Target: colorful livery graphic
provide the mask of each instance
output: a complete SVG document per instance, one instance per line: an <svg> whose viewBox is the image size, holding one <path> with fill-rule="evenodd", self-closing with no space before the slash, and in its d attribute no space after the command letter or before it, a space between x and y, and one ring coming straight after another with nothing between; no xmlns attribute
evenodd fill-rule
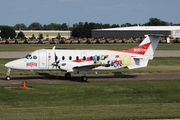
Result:
<svg viewBox="0 0 180 120"><path fill-rule="evenodd" d="M24 58L12 61L4 65L8 68L6 80L10 80L10 73L11 69L24 70L59 70L67 72L65 75L66 79L71 77L71 72L76 72L83 75L81 79L84 81L87 81L86 72L90 70L98 71L99 70L113 70L126 67L126 68L133 69L137 68L146 67L148 63L148 61L153 59L155 50L158 44L159 40L162 35L145 35L146 38L145 38L139 46L126 50L73 50L57 49L56 50L54 46L53 49L45 49L37 50L31 53L30 53Z"/></svg>

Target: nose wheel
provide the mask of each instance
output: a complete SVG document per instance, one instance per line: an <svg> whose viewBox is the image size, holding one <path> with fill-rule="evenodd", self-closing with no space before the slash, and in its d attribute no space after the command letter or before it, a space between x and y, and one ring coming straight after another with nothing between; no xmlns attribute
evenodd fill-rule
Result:
<svg viewBox="0 0 180 120"><path fill-rule="evenodd" d="M9 81L11 79L10 76L7 76L6 79L7 80Z"/></svg>

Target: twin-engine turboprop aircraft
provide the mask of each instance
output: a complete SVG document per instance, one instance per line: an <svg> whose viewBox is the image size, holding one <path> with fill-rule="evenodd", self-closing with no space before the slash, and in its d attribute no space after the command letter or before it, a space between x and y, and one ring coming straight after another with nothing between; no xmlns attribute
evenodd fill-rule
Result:
<svg viewBox="0 0 180 120"><path fill-rule="evenodd" d="M140 68L142 67L146 67L148 63L148 61L153 59L155 50L158 44L159 40L162 35L145 35L146 38L145 38L139 46L126 50L66 50L60 49L62 50L55 49L55 47L52 48L54 49L45 49L37 50L33 52L28 54L25 58L18 59L7 63L6 65L4 66L8 68L6 80L10 80L10 73L11 69L24 70L58 70L56 69L67 72L65 75L66 79L71 77L71 72L78 72L79 74L83 74L82 78L80 78L84 81L87 81L86 72L90 70L98 71L99 70L113 70L126 67L130 69Z"/></svg>

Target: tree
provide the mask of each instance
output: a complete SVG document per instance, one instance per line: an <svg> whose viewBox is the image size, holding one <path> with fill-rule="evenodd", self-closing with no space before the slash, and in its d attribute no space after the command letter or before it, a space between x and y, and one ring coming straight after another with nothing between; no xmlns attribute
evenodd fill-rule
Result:
<svg viewBox="0 0 180 120"><path fill-rule="evenodd" d="M36 39L35 35L33 34L31 38L32 39Z"/></svg>
<svg viewBox="0 0 180 120"><path fill-rule="evenodd" d="M148 22L143 25L148 26L168 26L169 24L169 23L161 20L157 18L151 18L150 17L149 22Z"/></svg>
<svg viewBox="0 0 180 120"><path fill-rule="evenodd" d="M17 38L21 38L21 39L25 38L25 36L23 32L19 32Z"/></svg>
<svg viewBox="0 0 180 120"><path fill-rule="evenodd" d="M93 22L89 23L90 30L91 29L97 29L97 24L95 23L91 23Z"/></svg>
<svg viewBox="0 0 180 120"><path fill-rule="evenodd" d="M90 38L91 36L91 30L88 23L86 21L83 28L83 33L82 37L86 37Z"/></svg>
<svg viewBox="0 0 180 120"><path fill-rule="evenodd" d="M15 30L27 30L27 28L25 24L16 24L14 27Z"/></svg>
<svg viewBox="0 0 180 120"><path fill-rule="evenodd" d="M119 25L118 24L114 24L110 27L113 28L119 27Z"/></svg>
<svg viewBox="0 0 180 120"><path fill-rule="evenodd" d="M101 27L106 28L110 28L111 27L110 24L103 24L103 26Z"/></svg>
<svg viewBox="0 0 180 120"><path fill-rule="evenodd" d="M7 26L3 26L2 28L1 26L1 34L0 34L2 38L4 38L8 39L10 37L11 38L15 38L16 34L14 28L12 27Z"/></svg>
<svg viewBox="0 0 180 120"><path fill-rule="evenodd" d="M58 35L56 38L56 39L60 39L61 37L59 32Z"/></svg>
<svg viewBox="0 0 180 120"><path fill-rule="evenodd" d="M96 23L97 30L98 29L102 29L103 27L102 23Z"/></svg>
<svg viewBox="0 0 180 120"><path fill-rule="evenodd" d="M43 35L44 34L40 33L38 39L43 39Z"/></svg>
<svg viewBox="0 0 180 120"><path fill-rule="evenodd" d="M28 29L33 30L42 30L43 29L41 24L37 22L32 23L31 25L29 25Z"/></svg>
<svg viewBox="0 0 180 120"><path fill-rule="evenodd" d="M121 27L128 27L132 26L131 23L124 23L126 24L122 24Z"/></svg>
<svg viewBox="0 0 180 120"><path fill-rule="evenodd" d="M46 38L49 38L49 35L47 33Z"/></svg>
<svg viewBox="0 0 180 120"><path fill-rule="evenodd" d="M68 27L66 23L63 23L61 26L61 30L68 30Z"/></svg>

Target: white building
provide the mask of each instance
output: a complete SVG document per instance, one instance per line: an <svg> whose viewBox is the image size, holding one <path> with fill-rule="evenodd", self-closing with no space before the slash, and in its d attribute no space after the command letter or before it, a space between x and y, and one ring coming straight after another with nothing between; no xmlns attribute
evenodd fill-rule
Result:
<svg viewBox="0 0 180 120"><path fill-rule="evenodd" d="M44 39L49 38L55 38L59 35L57 34L60 34L60 36L66 38L70 38L72 34L72 31L65 31L51 30L19 30L21 31L17 30L15 31L17 35L19 32L23 32L26 38L31 38L34 33L34 35L37 39L38 38L40 33L44 34L43 35L43 37Z"/></svg>
<svg viewBox="0 0 180 120"><path fill-rule="evenodd" d="M127 38L131 38L144 37L145 34L162 34L172 37L176 38L180 38L180 26L134 26L130 27L122 27L106 29L96 29L91 31L92 35L92 37L98 38L97 37L114 38L123 38L121 37Z"/></svg>

